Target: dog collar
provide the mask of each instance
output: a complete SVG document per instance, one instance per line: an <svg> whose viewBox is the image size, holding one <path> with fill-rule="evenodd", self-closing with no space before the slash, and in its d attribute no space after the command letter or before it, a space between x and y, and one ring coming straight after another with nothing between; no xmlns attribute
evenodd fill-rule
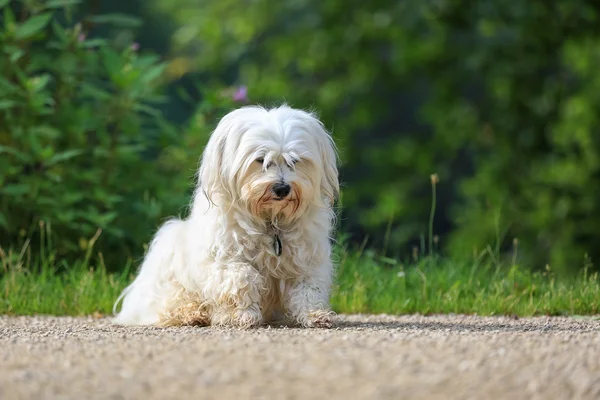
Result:
<svg viewBox="0 0 600 400"><path fill-rule="evenodd" d="M275 234L274 237L274 250L276 255L279 256L282 254L282 243L280 239L278 234Z"/></svg>

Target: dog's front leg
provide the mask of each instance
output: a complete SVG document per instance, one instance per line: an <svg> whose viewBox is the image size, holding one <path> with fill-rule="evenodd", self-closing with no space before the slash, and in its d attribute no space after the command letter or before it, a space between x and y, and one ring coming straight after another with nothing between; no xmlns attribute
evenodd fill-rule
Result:
<svg viewBox="0 0 600 400"><path fill-rule="evenodd" d="M207 298L211 298L213 303L211 321L211 325L232 326L247 328L261 324L263 318L260 307L261 295L265 288L265 279L251 264L237 262L215 266L215 272L207 287Z"/></svg>
<svg viewBox="0 0 600 400"><path fill-rule="evenodd" d="M331 311L329 303L329 298L332 281L333 267L329 261L318 267L310 270L308 274L298 278L291 283L283 298L284 306L289 316L296 322L305 327L331 328L334 322L335 314Z"/></svg>

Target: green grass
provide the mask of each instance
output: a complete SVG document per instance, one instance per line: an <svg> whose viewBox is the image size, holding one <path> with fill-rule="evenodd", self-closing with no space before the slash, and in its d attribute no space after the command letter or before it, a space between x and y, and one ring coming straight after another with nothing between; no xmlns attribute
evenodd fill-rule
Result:
<svg viewBox="0 0 600 400"><path fill-rule="evenodd" d="M332 300L333 308L339 313L386 313L393 314L416 313L461 313L485 315L571 315L598 314L600 310L600 281L597 273L587 274L587 267L576 277L558 279L550 270L534 273L514 265L504 265L493 262L445 260L434 255L404 266L394 260L376 256L373 252L349 251L339 245L336 249L336 257L339 261L335 291ZM69 265L58 261L50 251L42 250L33 255L29 245L17 252L0 251L0 314L24 315L39 314L70 315L110 314L114 300L132 278L132 263L128 263L122 273L108 273L101 256L91 257L93 240L87 252L79 261Z"/></svg>
<svg viewBox="0 0 600 400"><path fill-rule="evenodd" d="M454 313L488 315L515 315L522 316L545 315L591 315L600 313L600 281L597 273L588 274L588 268L584 268L578 276L558 278L549 268L543 272L533 272L515 265L504 265L492 262L460 261L447 260L435 256L425 258L409 266L401 266L394 260L379 258L372 254L349 253L343 251L337 277L337 286L332 301L333 307L340 312L388 313L392 314L419 313L423 314Z"/></svg>
<svg viewBox="0 0 600 400"><path fill-rule="evenodd" d="M131 279L132 263L128 261L120 273L108 273L101 254L97 255L93 261L92 254L94 245L100 234L99 230L92 239L84 242L87 249L79 260L71 264L57 259L50 242L40 246L35 255L28 240L19 252L3 250L0 246L0 314L21 315L45 314L58 315L111 314L113 302ZM47 242L42 235L42 243Z"/></svg>

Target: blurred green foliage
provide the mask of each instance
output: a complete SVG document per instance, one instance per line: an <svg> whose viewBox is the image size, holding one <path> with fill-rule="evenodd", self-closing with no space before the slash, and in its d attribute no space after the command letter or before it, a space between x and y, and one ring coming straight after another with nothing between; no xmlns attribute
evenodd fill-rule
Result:
<svg viewBox="0 0 600 400"><path fill-rule="evenodd" d="M548 262L555 271L573 270L600 257L600 191L593 183L599 178L600 40L600 4L589 0L567 2L490 0L319 1L315 0L212 0L90 1L57 0L2 0L0 83L0 241L18 241L42 219L54 223L53 232L64 241L65 252L101 227L105 230L98 247L121 257L144 244L162 218L183 210L198 157L215 120L235 104L216 88L246 84L251 102L271 105L286 101L294 106L315 109L334 133L342 156L343 206L342 228L360 241L364 235L393 255L406 255L427 236L431 198L430 173L439 174L435 226L442 251L461 259L479 257L482 253L514 255L516 246L520 264L543 268ZM136 34L143 51L130 48ZM169 58L168 63L151 52L151 48ZM183 108L182 97L194 104Z"/></svg>
<svg viewBox="0 0 600 400"><path fill-rule="evenodd" d="M193 58L189 64L220 79L247 83L252 102L273 103L285 100L298 107L314 107L333 130L342 150L345 229L389 241L388 248L405 254L410 244L426 233L429 207L429 175L436 171L440 177L437 231L445 234L440 242L446 251L461 257L478 256L489 244L498 249L509 248L518 237L520 256L526 264L542 268L548 262L558 269L581 268L586 252L595 260L599 258L600 190L593 184L599 176L600 138L598 131L600 99L600 3L588 0L566 2L493 0L471 1L462 0L342 1L210 0L199 2L153 0L156 8L174 19L179 27L173 35L173 53Z"/></svg>
<svg viewBox="0 0 600 400"><path fill-rule="evenodd" d="M164 101L160 94L164 87L164 76L168 64L151 52L138 50L139 45L130 41L114 40L90 35L90 31L106 25L119 32L141 24L137 18L121 14L79 15L74 7L79 2L74 0L4 1L2 5L0 76L0 242L4 246L16 245L39 232L39 222L51 224L58 256L65 257L85 249L98 228L104 230L97 247L108 261L123 264L126 255L138 254L162 218L179 210L185 201L197 154L188 154L184 136L163 117L157 106Z"/></svg>

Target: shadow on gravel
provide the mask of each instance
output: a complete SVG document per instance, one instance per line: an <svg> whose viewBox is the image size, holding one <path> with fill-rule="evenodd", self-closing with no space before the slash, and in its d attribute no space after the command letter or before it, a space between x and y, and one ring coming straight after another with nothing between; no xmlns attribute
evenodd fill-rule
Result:
<svg viewBox="0 0 600 400"><path fill-rule="evenodd" d="M493 322L487 323L487 321L471 322L466 321L446 322L437 321L425 322L372 322L350 321L341 321L337 323L335 327L341 329L355 329L360 328L374 330L429 331L475 332L529 332L546 333L578 330L579 331L599 331L593 327L579 321L574 321L568 324L554 324L551 319L547 321L541 321L537 324L528 322L520 322L516 320L513 322Z"/></svg>

